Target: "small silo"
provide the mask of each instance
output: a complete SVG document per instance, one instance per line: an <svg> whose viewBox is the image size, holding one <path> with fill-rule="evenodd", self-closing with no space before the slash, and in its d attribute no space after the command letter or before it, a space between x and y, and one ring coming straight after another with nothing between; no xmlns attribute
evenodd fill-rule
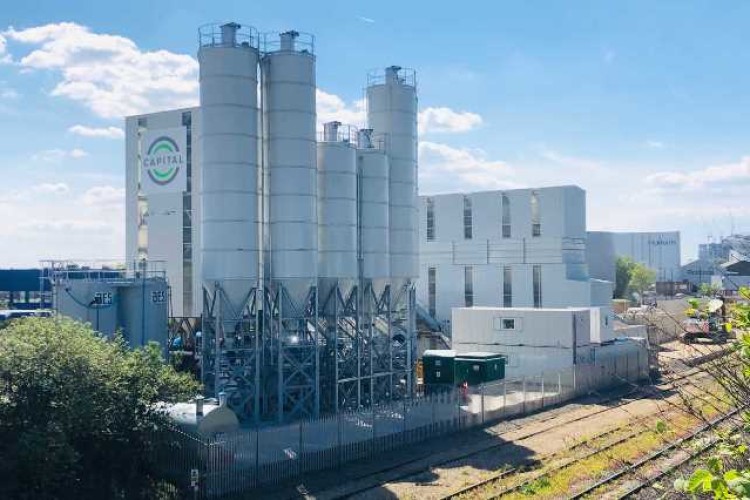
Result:
<svg viewBox="0 0 750 500"><path fill-rule="evenodd" d="M318 194L319 262L318 273L321 280L329 280L354 282L357 278L357 179L356 148L349 128L342 130L340 122L329 122L324 125L323 141L318 143L317 150L318 174Z"/></svg>
<svg viewBox="0 0 750 500"><path fill-rule="evenodd" d="M53 285L53 308L57 313L83 322L90 323L93 329L111 338L115 335L118 327L118 310L121 299L118 289L114 280L106 280L86 271L81 272L61 273L54 278Z"/></svg>
<svg viewBox="0 0 750 500"><path fill-rule="evenodd" d="M367 280L383 281L390 277L389 234L389 163L382 137L374 139L371 129L363 129L359 131L357 156L359 173L360 246L362 269L362 277Z"/></svg>
<svg viewBox="0 0 750 500"><path fill-rule="evenodd" d="M140 347L152 342L157 342L166 353L168 333L168 310L169 292L166 279L158 277L140 277L118 283L119 307L119 324L124 338L131 347Z"/></svg>
<svg viewBox="0 0 750 500"><path fill-rule="evenodd" d="M368 78L368 84L366 93L368 125L376 135L385 136L389 160L389 201L390 205L389 224L390 273L395 283L414 280L418 277L418 226L417 183L417 117L418 109L415 71L392 66L385 69L384 73L371 74Z"/></svg>
<svg viewBox="0 0 750 500"><path fill-rule="evenodd" d="M257 75L259 55L257 34L254 29L234 23L229 23L219 26L208 26L201 28L199 53L202 126L199 136L202 174L201 200L202 208L202 272L204 287L211 292L217 283L235 309L239 309L258 279L259 263L258 224L258 113Z"/></svg>

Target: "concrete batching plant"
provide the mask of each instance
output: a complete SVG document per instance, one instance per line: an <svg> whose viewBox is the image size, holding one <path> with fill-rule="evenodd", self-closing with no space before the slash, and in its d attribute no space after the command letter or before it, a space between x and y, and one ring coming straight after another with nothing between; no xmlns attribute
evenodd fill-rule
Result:
<svg viewBox="0 0 750 500"><path fill-rule="evenodd" d="M190 204L189 214L182 199L174 211L184 212L183 230L190 232L190 266L194 287L178 272L168 278L184 284L183 291L203 290L202 372L207 394L226 393L230 406L249 421L284 421L410 397L414 386L413 372L415 343L414 282L417 277L417 101L415 72L394 67L367 76L368 128L360 130L333 121L324 125L321 137L316 129L316 60L312 35L292 31L268 35L235 23L204 26L199 30L200 106L190 110L192 137L190 180L181 190ZM163 185L146 189L145 158L151 137L159 135L159 123L179 123L180 110L128 118L128 197L129 258L151 258L149 249L164 247L157 231L136 239L151 204L159 206L170 196ZM186 262L184 244L181 253L176 246L172 260ZM190 298L177 298L188 305Z"/></svg>

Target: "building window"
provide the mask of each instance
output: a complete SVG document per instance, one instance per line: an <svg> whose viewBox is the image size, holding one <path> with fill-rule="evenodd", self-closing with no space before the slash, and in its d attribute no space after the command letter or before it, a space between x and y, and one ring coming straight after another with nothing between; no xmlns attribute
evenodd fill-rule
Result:
<svg viewBox="0 0 750 500"><path fill-rule="evenodd" d="M537 191L531 191L531 209L532 231L532 237L537 237L541 235L541 228L538 195Z"/></svg>
<svg viewBox="0 0 750 500"><path fill-rule="evenodd" d="M497 331L505 331L512 330L510 331L520 330L520 324L521 320L519 319L513 318L495 317L493 321L493 329Z"/></svg>
<svg viewBox="0 0 750 500"><path fill-rule="evenodd" d="M427 241L434 241L435 237L434 216L434 202L433 198L426 198L426 235Z"/></svg>
<svg viewBox="0 0 750 500"><path fill-rule="evenodd" d="M436 271L435 267L428 267L428 310L430 315L434 318L436 315Z"/></svg>
<svg viewBox="0 0 750 500"><path fill-rule="evenodd" d="M533 277L533 299L535 308L542 308L542 270L541 265L533 265L532 269Z"/></svg>
<svg viewBox="0 0 750 500"><path fill-rule="evenodd" d="M503 307L509 308L512 307L512 271L510 266L504 266L503 271Z"/></svg>
<svg viewBox="0 0 750 500"><path fill-rule="evenodd" d="M464 270L465 280L465 288L464 292L465 298L465 307L473 307L473 302L474 297L473 290L473 268L470 266L466 266Z"/></svg>
<svg viewBox="0 0 750 500"><path fill-rule="evenodd" d="M464 239L472 239L473 230L472 223L472 207L471 200L468 196L464 196L463 201L463 211L464 233Z"/></svg>
<svg viewBox="0 0 750 500"><path fill-rule="evenodd" d="M511 238L511 223L510 202L508 197L506 194L502 194L501 199L501 210L502 238Z"/></svg>

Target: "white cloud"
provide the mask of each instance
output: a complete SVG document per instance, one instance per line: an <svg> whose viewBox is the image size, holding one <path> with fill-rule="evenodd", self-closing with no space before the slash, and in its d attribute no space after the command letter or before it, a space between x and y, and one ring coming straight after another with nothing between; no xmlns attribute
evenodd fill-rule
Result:
<svg viewBox="0 0 750 500"><path fill-rule="evenodd" d="M25 69L60 71L62 79L52 90L51 95L65 97L82 103L98 115L105 118L119 118L126 115L172 108L194 106L198 101L197 61L192 56L173 53L165 50L141 51L132 40L121 36L94 33L87 27L72 22L64 22L17 30L12 27L2 33L8 40L32 46L32 51L19 59L19 65Z"/></svg>
<svg viewBox="0 0 750 500"><path fill-rule="evenodd" d="M482 117L475 113L460 111L455 111L447 107L428 107L419 112L418 121L420 134L437 133L447 133L465 132L476 128L482 124Z"/></svg>
<svg viewBox="0 0 750 500"><path fill-rule="evenodd" d="M504 162L495 160L489 160L481 149L473 149L455 148L444 144L422 141L419 144L420 163L419 168L420 192L431 194L467 190L490 189L504 189L522 187L512 178L514 170Z"/></svg>
<svg viewBox="0 0 750 500"><path fill-rule="evenodd" d="M11 56L7 52L7 41L5 37L0 33L0 64L12 62Z"/></svg>
<svg viewBox="0 0 750 500"><path fill-rule="evenodd" d="M362 16L357 16L357 19L366 23L372 24L376 22L374 19L368 17Z"/></svg>
<svg viewBox="0 0 750 500"><path fill-rule="evenodd" d="M69 132L80 136L96 138L120 139L124 138L124 132L121 128L112 126L106 127L90 127L82 125L73 125L68 130Z"/></svg>
<svg viewBox="0 0 750 500"><path fill-rule="evenodd" d="M664 143L660 141L651 139L652 140L647 140L645 143L646 147L654 149L661 149L665 147Z"/></svg>
<svg viewBox="0 0 750 500"><path fill-rule="evenodd" d="M653 188L664 190L696 191L709 188L726 190L732 187L736 188L742 186L743 191L750 182L750 157L743 157L737 162L728 164L711 166L701 169L687 172L671 171L657 172L646 177L646 183Z"/></svg>
<svg viewBox="0 0 750 500"><path fill-rule="evenodd" d="M37 161L51 163L56 163L68 158L75 159L79 159L88 156L87 152L78 148L74 148L70 150L66 150L58 148L52 148L54 149L43 150L32 155L32 160Z"/></svg>
<svg viewBox="0 0 750 500"><path fill-rule="evenodd" d="M115 208L120 208L124 206L125 194L125 188L118 188L108 185L104 186L96 186L89 189L83 194L80 200L84 205L92 207Z"/></svg>
<svg viewBox="0 0 750 500"><path fill-rule="evenodd" d="M70 190L68 185L64 183L60 182L61 183L43 183L32 187L32 191L36 193L45 194L67 194Z"/></svg>
<svg viewBox="0 0 750 500"><path fill-rule="evenodd" d="M320 129L323 123L334 121L339 121L348 125L363 126L366 121L366 114L365 99L360 99L348 104L339 96L317 89L316 92L318 129Z"/></svg>
<svg viewBox="0 0 750 500"><path fill-rule="evenodd" d="M599 162L586 158L571 156L553 150L543 149L540 153L541 157L549 161L565 167L573 168L577 170L594 171L598 171L603 169L603 167Z"/></svg>

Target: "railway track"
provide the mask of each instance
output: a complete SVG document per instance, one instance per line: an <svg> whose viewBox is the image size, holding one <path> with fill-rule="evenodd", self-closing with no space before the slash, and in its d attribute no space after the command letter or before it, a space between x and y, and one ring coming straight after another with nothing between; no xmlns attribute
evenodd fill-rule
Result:
<svg viewBox="0 0 750 500"><path fill-rule="evenodd" d="M521 490L525 487L540 479L554 474L573 465L579 461L595 456L648 432L652 430L647 427L638 428L640 424L654 418L654 414L648 414L628 422L627 427L633 427L635 430L616 437L615 439L593 448L580 455L566 459L562 462L527 479L492 494L489 498L498 498L504 495ZM458 498L485 488L494 482L503 480L517 473L526 473L531 471L522 466L503 470L481 481L465 487L440 498L444 500ZM590 437L583 441L576 443L564 451L565 453L589 446L593 443L622 432L625 426L611 428ZM556 452L545 458L554 459L563 452ZM689 374L679 379L684 380ZM705 400L709 405L714 403ZM544 468L539 465L539 469Z"/></svg>
<svg viewBox="0 0 750 500"><path fill-rule="evenodd" d="M514 441L491 444L430 464L417 470L409 470L388 477L387 482L402 481L411 477L417 477L435 468L457 462L481 453L512 445L516 442L528 439L545 433L557 427L571 424L618 410L623 406L636 401L652 397L654 392L665 391L691 383L690 378L701 373L699 367L694 367L668 378L663 384L651 386L635 386L623 393L618 392L586 405L580 404L581 407L593 404L605 404L616 401L614 405L598 409L573 418L561 420L561 416L570 411L569 405L564 409L554 410L551 416L548 411L540 418L527 417L523 419L523 425L532 424L543 424L550 421L557 420L552 426L546 426L516 437ZM364 479L372 475L379 475L407 467L424 460L425 457L419 457L412 460L401 462L385 469L381 469L375 474L368 474L357 479ZM346 498L364 493L378 487L369 485L360 488L346 491L346 493L325 497L335 499ZM486 484L503 476L518 471L514 469L509 469L483 481L482 484ZM445 498L454 498L458 495L482 486L478 483L466 488L460 492L453 493ZM503 430L492 434L501 435L509 428L521 428L522 425L514 424L510 425L506 422Z"/></svg>
<svg viewBox="0 0 750 500"><path fill-rule="evenodd" d="M741 409L736 409L717 417L693 431L687 436L678 439L643 458L618 470L602 479L597 481L580 491L569 497L570 500L577 500L594 494L596 491L620 481L629 475L635 475L640 470L672 452L682 449L685 444L696 439L700 435L731 419L739 413ZM684 458L651 478L644 480L639 480L636 485L619 494L616 498L626 498L640 491L673 471L680 466L701 455L717 444L717 440L713 439L706 444L701 446L698 450L690 453Z"/></svg>

